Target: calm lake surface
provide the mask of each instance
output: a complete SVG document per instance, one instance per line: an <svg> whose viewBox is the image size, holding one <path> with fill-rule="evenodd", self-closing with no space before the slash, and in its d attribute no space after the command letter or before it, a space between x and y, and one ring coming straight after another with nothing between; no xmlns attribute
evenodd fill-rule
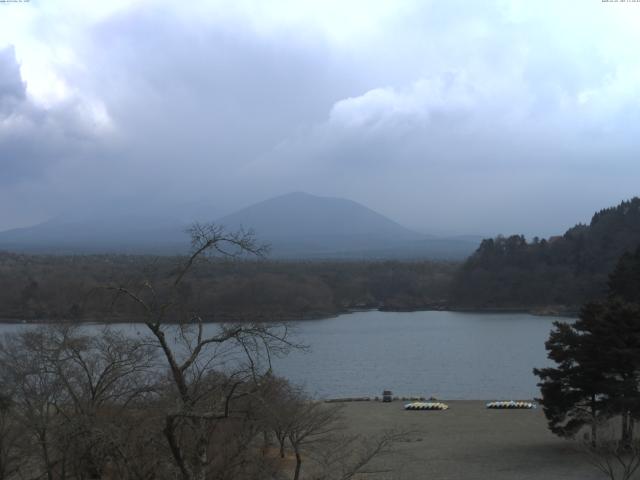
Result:
<svg viewBox="0 0 640 480"><path fill-rule="evenodd" d="M528 399L540 395L531 368L549 365L544 345L554 321L566 319L519 314L464 313L439 311L409 312L405 313L372 311L355 313L318 321L299 323L299 335L311 348L310 354L296 353L275 362L276 369L292 380L305 386L309 392L321 397L360 396L380 395L382 389L391 389L395 394L431 396L446 399Z"/></svg>
<svg viewBox="0 0 640 480"><path fill-rule="evenodd" d="M296 340L310 346L309 352L294 352L287 357L274 360L274 368L277 373L306 388L309 393L320 398L379 395L383 389L392 389L396 395L433 396L444 399L529 399L539 395L531 368L549 365L543 345L555 320L568 321L571 319L517 314L464 313L441 311L409 312L405 313L369 311L342 315L333 318L295 323ZM0 334L25 327L0 324ZM137 325L118 325L125 330L145 331Z"/></svg>

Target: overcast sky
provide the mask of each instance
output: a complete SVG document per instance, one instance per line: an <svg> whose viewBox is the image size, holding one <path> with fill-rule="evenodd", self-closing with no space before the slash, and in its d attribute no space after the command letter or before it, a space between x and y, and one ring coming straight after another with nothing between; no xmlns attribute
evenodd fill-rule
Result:
<svg viewBox="0 0 640 480"><path fill-rule="evenodd" d="M589 221L592 212L640 193L640 3L604 3L600 0L510 1L293 0L245 1L32 1L28 3L0 3L0 230L35 223L54 216L104 212L207 210L214 217L271 196L296 191L354 199L412 228L435 234L555 234L580 221Z"/></svg>

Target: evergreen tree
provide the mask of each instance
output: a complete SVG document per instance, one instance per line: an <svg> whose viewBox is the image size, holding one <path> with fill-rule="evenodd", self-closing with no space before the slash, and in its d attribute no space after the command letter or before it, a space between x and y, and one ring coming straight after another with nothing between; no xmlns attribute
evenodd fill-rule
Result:
<svg viewBox="0 0 640 480"><path fill-rule="evenodd" d="M610 290L606 302L588 303L582 308L579 319L571 324L557 322L546 344L549 358L558 365L552 368L534 369L534 373L540 377L541 400L551 431L561 436L572 436L585 425L591 425L593 443L596 439L596 429L598 421L618 415L621 420L621 441L626 444L632 441L634 420L640 417L640 302L640 293L637 289L640 284L640 248L633 254L623 255L609 279Z"/></svg>
<svg viewBox="0 0 640 480"><path fill-rule="evenodd" d="M605 301L607 291L607 278L624 252L635 250L640 243L640 198L634 198L617 206L595 213L589 225L579 224L569 229L561 236L555 236L545 240L527 242L522 235L500 236L482 241L478 249L464 263L454 278L451 288L452 301L456 305L480 308L509 308L522 309L560 307L569 311L578 311L581 304L596 300ZM640 300L640 280L633 284L621 279L629 294L635 291L636 301ZM638 271L619 272L629 274L638 279Z"/></svg>
<svg viewBox="0 0 640 480"><path fill-rule="evenodd" d="M634 253L626 252L620 259L615 268L609 277L609 298L616 297L626 302L640 304L640 245Z"/></svg>
<svg viewBox="0 0 640 480"><path fill-rule="evenodd" d="M551 431L557 435L565 437L571 437L587 424L591 427L591 440L595 443L597 435L597 422L606 415L605 399L602 392L606 389L606 379L599 365L599 350L597 342L590 334L582 330L578 322L571 324L560 322L554 322L555 327L545 345L550 359L557 363L558 367L550 368L534 369L534 374L540 377L541 381L538 385L541 389L542 398L540 400ZM585 307L585 312L598 308L597 304Z"/></svg>

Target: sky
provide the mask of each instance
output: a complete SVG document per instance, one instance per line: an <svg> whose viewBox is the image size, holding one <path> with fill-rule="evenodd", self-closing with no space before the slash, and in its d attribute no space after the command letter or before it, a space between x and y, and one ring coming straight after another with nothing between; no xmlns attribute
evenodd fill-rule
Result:
<svg viewBox="0 0 640 480"><path fill-rule="evenodd" d="M260 200L294 191L353 199L409 227L432 234L499 234L554 235L577 223L589 221L593 212L640 194L640 3L593 0L518 1L342 0L97 1L33 0L26 2L0 2L0 230L30 225L52 218L131 214L220 216Z"/></svg>

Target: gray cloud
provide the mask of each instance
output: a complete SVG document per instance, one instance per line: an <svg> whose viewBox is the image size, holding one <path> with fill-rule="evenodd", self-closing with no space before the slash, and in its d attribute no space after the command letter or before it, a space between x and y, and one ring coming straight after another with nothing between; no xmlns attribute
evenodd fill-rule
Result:
<svg viewBox="0 0 640 480"><path fill-rule="evenodd" d="M18 103L24 101L26 94L26 87L21 77L19 67L16 61L13 47L7 47L0 50L0 114L4 117L8 116L15 108Z"/></svg>
<svg viewBox="0 0 640 480"><path fill-rule="evenodd" d="M0 170L0 186L6 186L36 179L41 179L61 163L67 162L84 155L95 155L97 138L86 107L77 99L71 99L52 108L44 108L33 102L26 94L26 84L22 79L19 66L12 46L0 51L0 153Z"/></svg>
<svg viewBox="0 0 640 480"><path fill-rule="evenodd" d="M71 45L74 60L55 65L55 73L69 88L64 100L45 106L29 96L29 77L22 78L12 49L0 50L0 190L0 198L40 195L47 208L39 209L24 201L24 219L37 210L41 215L100 208L113 211L178 209L192 203L211 204L211 216L275 195L296 190L356 199L412 227L436 233L504 233L553 234L587 217L595 210L637 193L637 152L640 69L629 55L613 45L627 34L622 27L611 40L611 23L600 5L578 8L550 3L535 10L527 3L513 1L469 6L467 2L406 2L392 15L371 19L376 28L348 35L350 19L355 26L367 12L346 9L353 18L331 20L318 26L315 18L286 23L236 12L223 2L218 8L224 14L178 12L171 3L123 9L79 30ZM0 228L16 225L19 215L0 212ZM543 11L553 7L553 17Z"/></svg>
<svg viewBox="0 0 640 480"><path fill-rule="evenodd" d="M285 34L265 39L256 37L242 25L212 26L196 22L186 29L160 13L146 10L129 12L107 20L95 28L80 54L91 61L91 69L67 72L69 79L103 101L114 129L111 147L118 150L101 165L91 162L82 178L99 177L104 190L124 195L137 195L163 204L205 198L224 207L242 201L260 180L246 173L246 166L304 127L323 120L335 99L358 91L358 83L341 77L341 59L333 57L321 41L311 47L299 44ZM74 164L75 176L84 167Z"/></svg>

